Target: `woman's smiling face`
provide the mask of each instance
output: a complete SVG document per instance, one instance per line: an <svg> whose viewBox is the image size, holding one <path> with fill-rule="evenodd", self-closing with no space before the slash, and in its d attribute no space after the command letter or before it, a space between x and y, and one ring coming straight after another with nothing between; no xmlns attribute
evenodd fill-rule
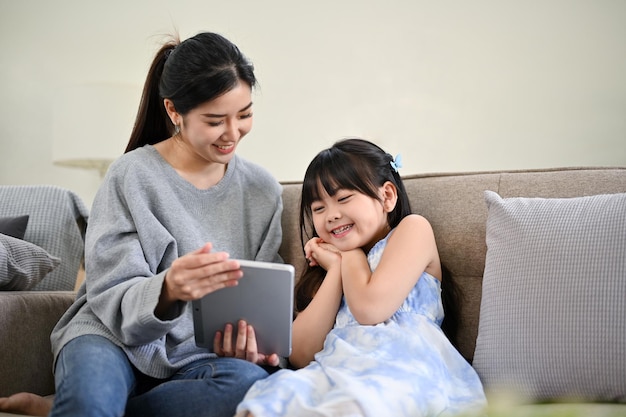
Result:
<svg viewBox="0 0 626 417"><path fill-rule="evenodd" d="M184 116L179 116L180 135L198 157L207 161L226 164L231 160L239 142L251 129L253 120L252 115L251 89L246 83L240 82L232 89L213 100L204 103L191 110Z"/></svg>

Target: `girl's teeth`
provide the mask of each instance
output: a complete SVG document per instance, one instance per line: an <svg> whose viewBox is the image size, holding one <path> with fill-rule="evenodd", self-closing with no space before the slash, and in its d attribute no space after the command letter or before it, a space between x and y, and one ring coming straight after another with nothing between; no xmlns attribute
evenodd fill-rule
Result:
<svg viewBox="0 0 626 417"><path fill-rule="evenodd" d="M333 230L333 234L338 234L343 232L349 229L350 227L348 226L343 227L338 229Z"/></svg>

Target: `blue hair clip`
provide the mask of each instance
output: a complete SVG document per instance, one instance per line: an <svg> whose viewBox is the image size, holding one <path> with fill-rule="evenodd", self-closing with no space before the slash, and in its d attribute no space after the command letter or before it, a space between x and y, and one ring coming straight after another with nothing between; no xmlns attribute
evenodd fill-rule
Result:
<svg viewBox="0 0 626 417"><path fill-rule="evenodd" d="M397 155L396 155L395 159L391 161L390 162L391 167L393 168L396 173L398 173L399 169L402 168L402 158L400 154L399 154Z"/></svg>

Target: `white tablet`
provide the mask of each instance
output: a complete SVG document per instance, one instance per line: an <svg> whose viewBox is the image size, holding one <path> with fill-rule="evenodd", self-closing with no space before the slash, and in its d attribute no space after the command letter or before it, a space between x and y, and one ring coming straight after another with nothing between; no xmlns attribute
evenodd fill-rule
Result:
<svg viewBox="0 0 626 417"><path fill-rule="evenodd" d="M217 331L223 331L226 323L233 324L233 336L236 337L238 321L242 319L254 327L259 352L266 354L274 353L287 358L291 352L291 337L293 314L294 267L291 265L256 261L238 260L244 275L236 286L221 289L192 302L194 326L196 345L213 351L213 340Z"/></svg>

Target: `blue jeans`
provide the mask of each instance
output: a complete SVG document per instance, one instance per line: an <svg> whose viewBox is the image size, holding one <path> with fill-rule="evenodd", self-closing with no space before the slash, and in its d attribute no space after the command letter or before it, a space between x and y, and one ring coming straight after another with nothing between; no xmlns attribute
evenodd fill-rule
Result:
<svg viewBox="0 0 626 417"><path fill-rule="evenodd" d="M191 416L198 417L234 416L237 405L242 399L248 389L256 380L266 377L269 373L261 367L243 360L231 358L213 358L195 362L183 367L169 379L155 379L142 374L131 364L123 350L103 337L91 335L76 338L63 347L57 360L55 372L56 392L51 416L117 416L136 417L140 416L163 417Z"/></svg>

